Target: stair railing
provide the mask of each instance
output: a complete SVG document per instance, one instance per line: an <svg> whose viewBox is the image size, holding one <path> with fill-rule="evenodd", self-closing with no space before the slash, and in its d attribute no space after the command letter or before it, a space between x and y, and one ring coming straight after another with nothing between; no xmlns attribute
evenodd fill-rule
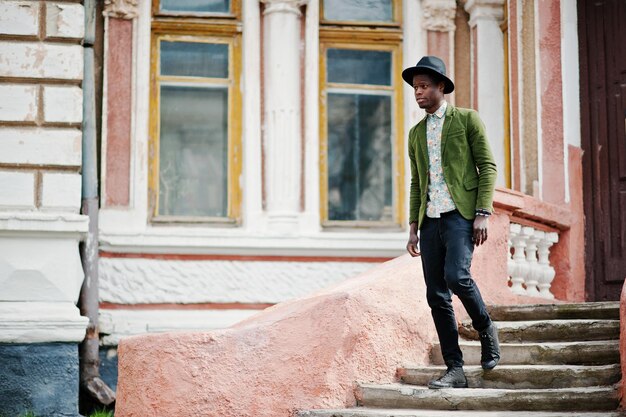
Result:
<svg viewBox="0 0 626 417"><path fill-rule="evenodd" d="M530 226L525 226L511 222L509 232L509 256L507 267L511 291L516 294L554 299L554 296L550 290L551 284L555 276L555 269L550 263L549 257L551 247L558 242L559 237L557 233L538 230Z"/></svg>

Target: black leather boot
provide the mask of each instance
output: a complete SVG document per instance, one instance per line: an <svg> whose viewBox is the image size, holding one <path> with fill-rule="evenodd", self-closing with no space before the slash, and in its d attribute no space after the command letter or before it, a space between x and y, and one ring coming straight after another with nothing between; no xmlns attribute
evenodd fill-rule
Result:
<svg viewBox="0 0 626 417"><path fill-rule="evenodd" d="M498 336L496 327L492 323L485 329L479 333L481 348L481 365L483 369L488 370L495 368L500 359L500 352Z"/></svg>
<svg viewBox="0 0 626 417"><path fill-rule="evenodd" d="M462 367L449 367L444 375L437 379L432 380L428 383L428 387L432 389L453 388L467 388L468 386L467 380Z"/></svg>

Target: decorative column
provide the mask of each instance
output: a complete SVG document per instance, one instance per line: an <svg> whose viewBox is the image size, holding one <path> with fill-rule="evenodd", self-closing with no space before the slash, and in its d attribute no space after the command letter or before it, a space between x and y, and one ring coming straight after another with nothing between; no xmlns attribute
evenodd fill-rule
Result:
<svg viewBox="0 0 626 417"><path fill-rule="evenodd" d="M423 11L423 27L427 32L427 50L429 55L434 55L440 57L445 62L448 75L454 81L454 46L455 18L457 5L455 0L424 0L422 5Z"/></svg>
<svg viewBox="0 0 626 417"><path fill-rule="evenodd" d="M268 216L268 227L272 232L285 233L295 233L300 210L302 133L301 128L301 81L302 75L300 53L300 36L301 14L300 7L307 1L293 0L262 0L266 7L263 13L264 51L263 69L264 73L264 135L266 208Z"/></svg>
<svg viewBox="0 0 626 417"><path fill-rule="evenodd" d="M505 149L504 126L505 115L504 90L504 52L503 35L501 27L504 15L504 0L468 0L465 5L465 10L470 14L472 69L472 106L478 111L485 125L490 143L498 168L497 186L506 186L506 182L504 177L506 160Z"/></svg>

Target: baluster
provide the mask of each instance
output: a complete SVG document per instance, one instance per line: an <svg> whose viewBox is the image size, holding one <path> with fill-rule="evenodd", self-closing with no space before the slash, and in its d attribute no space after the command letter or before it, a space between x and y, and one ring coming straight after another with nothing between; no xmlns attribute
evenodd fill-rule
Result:
<svg viewBox="0 0 626 417"><path fill-rule="evenodd" d="M554 232L549 233L545 233L545 237L537 243L538 251L538 262L541 269L538 282L539 294L542 298L554 299L554 295L550 291L551 283L555 276L555 272L554 267L549 264L549 252L552 245L558 242L558 234Z"/></svg>
<svg viewBox="0 0 626 417"><path fill-rule="evenodd" d="M537 287L540 275L542 274L542 267L538 264L537 255L537 243L544 238L545 232L536 230L532 227L528 227L529 238L527 242L526 253L526 258L528 265L528 271L526 279L526 287L527 295L532 296L539 296L539 292Z"/></svg>
<svg viewBox="0 0 626 417"><path fill-rule="evenodd" d="M513 242L514 251L513 258L516 265L514 274L511 279L512 285L511 289L513 293L520 295L525 295L526 291L523 286L528 272L528 266L525 255L525 250L528 238L529 237L525 230L520 225L521 231L516 236Z"/></svg>

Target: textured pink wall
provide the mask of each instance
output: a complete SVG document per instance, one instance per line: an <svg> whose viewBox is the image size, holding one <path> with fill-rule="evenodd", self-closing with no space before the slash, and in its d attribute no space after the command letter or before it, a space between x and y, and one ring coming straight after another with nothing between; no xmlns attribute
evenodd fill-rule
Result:
<svg viewBox="0 0 626 417"><path fill-rule="evenodd" d="M105 194L105 201L107 206L127 206L129 202L131 133L132 49L132 21L127 19L109 18L108 23L107 72L107 124Z"/></svg>
<svg viewBox="0 0 626 417"><path fill-rule="evenodd" d="M420 260L406 255L375 267L359 276L317 293L276 305L226 330L203 333L175 333L139 336L122 340L119 346L119 378L116 417L162 416L287 417L296 409L341 407L355 405L354 381L392 382L397 368L404 364L427 364L429 349L435 338L435 331L427 304ZM482 293L487 302L513 304L530 301L512 294L506 285L506 276L501 276L506 260L506 252L499 251L506 241L500 236L508 225L504 216L494 216L491 228L491 239L476 254L474 271Z"/></svg>
<svg viewBox="0 0 626 417"><path fill-rule="evenodd" d="M585 255L583 191L582 166L582 149L569 145L568 150L570 201L568 205L571 215L571 227L567 230L562 231L559 236L559 242L551 252L550 261L555 268L556 274L551 290L558 299L581 302L585 300Z"/></svg>
<svg viewBox="0 0 626 417"><path fill-rule="evenodd" d="M539 72L538 80L540 84L541 119L542 173L542 196L544 200L551 203L560 204L565 201L565 167L563 127L562 81L561 72L561 39L560 0L538 0L537 7L539 55Z"/></svg>

